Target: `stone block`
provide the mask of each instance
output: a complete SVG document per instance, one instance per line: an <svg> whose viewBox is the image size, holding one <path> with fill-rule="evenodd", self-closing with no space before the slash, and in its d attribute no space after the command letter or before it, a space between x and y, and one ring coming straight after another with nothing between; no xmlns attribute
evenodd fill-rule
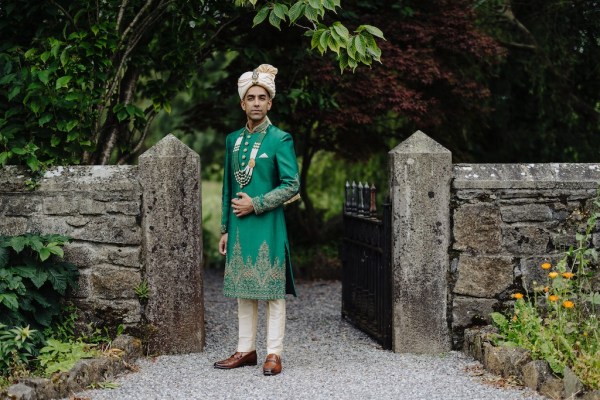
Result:
<svg viewBox="0 0 600 400"><path fill-rule="evenodd" d="M498 301L494 299L487 299L459 296L455 296L453 302L452 313L452 328L461 328L470 326L474 324L479 325L483 323L491 323L490 314L494 311L494 307L498 304Z"/></svg>
<svg viewBox="0 0 600 400"><path fill-rule="evenodd" d="M560 399L564 398L564 383L562 379L557 378L553 376L549 376L540 386L539 393L551 399Z"/></svg>
<svg viewBox="0 0 600 400"><path fill-rule="evenodd" d="M535 226L510 226L502 228L503 244L503 249L508 252L514 254L544 254L549 250L550 234L545 229Z"/></svg>
<svg viewBox="0 0 600 400"><path fill-rule="evenodd" d="M563 379L565 396L574 398L577 395L581 394L584 390L584 386L579 379L569 367L565 367L564 372L564 377Z"/></svg>
<svg viewBox="0 0 600 400"><path fill-rule="evenodd" d="M141 268L140 254L141 248L137 246L117 247L110 247L106 246L105 249L109 261L113 264L128 267L137 268Z"/></svg>
<svg viewBox="0 0 600 400"><path fill-rule="evenodd" d="M106 212L111 213L117 213L127 215L131 215L136 216L141 214L141 202L135 201L112 201L107 203L106 204Z"/></svg>
<svg viewBox="0 0 600 400"><path fill-rule="evenodd" d="M503 222L507 223L522 222L543 222L552 220L553 216L552 211L546 204L524 204L523 205L505 206L501 207L500 210Z"/></svg>
<svg viewBox="0 0 600 400"><path fill-rule="evenodd" d="M106 213L107 206L105 202L92 199L92 198L83 197L79 199L78 206L78 210L81 215L101 215Z"/></svg>
<svg viewBox="0 0 600 400"><path fill-rule="evenodd" d="M66 195L62 195L50 196L43 198L43 213L47 215L76 215L78 212L78 206L77 201L75 196L71 194Z"/></svg>
<svg viewBox="0 0 600 400"><path fill-rule="evenodd" d="M136 218L131 216L112 215L114 216L102 216L91 218L89 223L82 229L73 231L71 235L76 239L86 241L115 244L136 245L141 243L141 231L140 226Z"/></svg>
<svg viewBox="0 0 600 400"><path fill-rule="evenodd" d="M51 379L45 378L26 378L21 380L21 384L22 383L34 389L37 400L46 399L54 399L64 397L58 393Z"/></svg>
<svg viewBox="0 0 600 400"><path fill-rule="evenodd" d="M449 269L448 249L451 235L449 210L452 167L451 152L418 130L389 153L390 181L390 194L392 206L392 316L393 334L392 347L395 352L422 353L440 353L450 349L451 341L447 318L447 273Z"/></svg>
<svg viewBox="0 0 600 400"><path fill-rule="evenodd" d="M202 233L200 167L199 156L171 134L139 157L139 177L143 192L143 243L142 258L145 269L145 275L151 294L145 309L148 323L156 327L156 334L149 341L150 352L157 351L167 355L202 351L204 344L204 322L202 260Z"/></svg>
<svg viewBox="0 0 600 400"><path fill-rule="evenodd" d="M514 376L521 380L522 377L522 367L531 361L531 357L529 351L517 347L495 346L489 343L484 343L484 361L483 363L486 369L492 373L506 377Z"/></svg>
<svg viewBox="0 0 600 400"><path fill-rule="evenodd" d="M544 256L530 257L522 258L520 261L521 280L524 288L531 292L533 291L535 281L537 285L545 285L548 281L548 271L542 269L541 267L542 263L548 262L555 266L562 255L558 254L549 254Z"/></svg>
<svg viewBox="0 0 600 400"><path fill-rule="evenodd" d="M75 298L86 298L92 296L93 292L92 285L92 273L90 268L85 270L79 270L80 274L78 280L78 288L74 290L70 293L70 297Z"/></svg>
<svg viewBox="0 0 600 400"><path fill-rule="evenodd" d="M528 363L523 366L522 371L522 378L524 385L534 390L539 390L541 386L548 378L552 376L552 373L549 366L547 362L543 360L536 360Z"/></svg>
<svg viewBox="0 0 600 400"><path fill-rule="evenodd" d="M453 248L457 250L468 251L482 253L496 253L500 252L502 243L501 236L501 217L499 208L493 205L483 204L477 204L473 205L462 205L454 211L454 243Z"/></svg>
<svg viewBox="0 0 600 400"><path fill-rule="evenodd" d="M600 390L594 390L584 393L580 400L600 400Z"/></svg>
<svg viewBox="0 0 600 400"><path fill-rule="evenodd" d="M496 328L490 325L485 325L487 326L472 328L468 328L464 330L463 352L477 360L483 363L484 355L484 343L489 343L489 337L498 333Z"/></svg>
<svg viewBox="0 0 600 400"><path fill-rule="evenodd" d="M142 309L138 300L121 300L123 299L108 300L96 298L88 298L84 299L74 299L75 305L81 310L86 321L88 321L94 326L114 328L121 324L128 326L137 324L141 322Z"/></svg>
<svg viewBox="0 0 600 400"><path fill-rule="evenodd" d="M93 267L90 278L92 284L94 296L100 299L135 299L136 297L134 289L140 284L141 280L140 272L135 270L122 268L110 265L98 265Z"/></svg>
<svg viewBox="0 0 600 400"><path fill-rule="evenodd" d="M0 220L0 235L9 236L20 235L28 232L28 219L24 217L2 217Z"/></svg>
<svg viewBox="0 0 600 400"><path fill-rule="evenodd" d="M6 197L4 200L3 214L10 217L21 216L30 216L41 211L42 203L40 196L29 194L27 195L15 195Z"/></svg>
<svg viewBox="0 0 600 400"><path fill-rule="evenodd" d="M504 291L513 284L513 266L511 257L499 256L473 256L461 254L458 267L458 278L454 288L454 293L477 297L492 298Z"/></svg>
<svg viewBox="0 0 600 400"><path fill-rule="evenodd" d="M22 383L18 383L10 386L4 391L3 398L14 400L38 400L34 389Z"/></svg>
<svg viewBox="0 0 600 400"><path fill-rule="evenodd" d="M143 355L142 344L141 340L128 335L120 335L114 339L111 344L111 347L114 348L123 350L122 360L126 362L130 363L134 362Z"/></svg>

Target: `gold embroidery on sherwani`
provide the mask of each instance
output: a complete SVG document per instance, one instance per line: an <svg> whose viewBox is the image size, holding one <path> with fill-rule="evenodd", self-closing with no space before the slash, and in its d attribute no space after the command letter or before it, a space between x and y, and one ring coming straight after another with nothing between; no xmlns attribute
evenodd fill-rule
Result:
<svg viewBox="0 0 600 400"><path fill-rule="evenodd" d="M224 280L224 295L229 296L253 299L266 300L285 297L285 265L281 263L278 257L271 261L269 247L266 241L261 244L255 263L249 255L244 262L242 250L238 231L236 237L236 241L233 247L233 253L226 264Z"/></svg>

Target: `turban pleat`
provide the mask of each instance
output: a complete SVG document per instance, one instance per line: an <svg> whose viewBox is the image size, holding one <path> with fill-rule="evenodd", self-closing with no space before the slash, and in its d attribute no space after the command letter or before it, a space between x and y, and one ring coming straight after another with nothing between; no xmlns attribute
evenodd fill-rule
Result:
<svg viewBox="0 0 600 400"><path fill-rule="evenodd" d="M238 92L241 99L243 98L250 87L255 86L261 86L267 90L271 98L274 98L276 93L275 84L275 76L278 71L278 69L268 64L262 64L253 71L249 71L242 74L238 80Z"/></svg>

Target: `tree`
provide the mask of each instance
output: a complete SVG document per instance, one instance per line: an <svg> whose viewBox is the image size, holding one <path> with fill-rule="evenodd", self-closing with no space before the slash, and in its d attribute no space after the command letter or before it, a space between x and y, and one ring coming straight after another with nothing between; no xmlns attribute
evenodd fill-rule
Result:
<svg viewBox="0 0 600 400"><path fill-rule="evenodd" d="M597 161L600 132L600 78L597 61L600 57L600 2L593 0L551 0L547 1L535 0L524 2L509 0L481 0L476 3L482 27L499 40L508 50L508 55L499 75L492 85L495 112L490 126L486 133L488 140L482 148L483 157L491 161L515 162L572 161Z"/></svg>
<svg viewBox="0 0 600 400"><path fill-rule="evenodd" d="M279 1L227 1L195 0L110 0L101 2L51 0L47 2L25 0L18 3L0 3L0 33L3 38L0 51L0 163L26 163L34 172L52 164L85 163L99 164L131 162L143 147L150 124L160 110L170 111L170 99L189 83L197 68L213 56L217 50L225 51L245 27L236 26L236 22L247 13L255 13L254 24L258 24L268 18L270 24L279 28L283 21L293 25L308 24L305 29L312 40L313 46L323 53L328 50L337 52L341 68L355 68L360 63L368 64L379 59L380 51L373 37L382 36L381 30L369 25L360 26L353 35L342 24L335 22L330 26L322 24L323 16L339 8L339 0Z"/></svg>
<svg viewBox="0 0 600 400"><path fill-rule="evenodd" d="M263 27L249 36L239 36L236 50L243 55L228 63L229 76L209 89L221 100L215 104L200 100L187 114L186 126L189 131L207 124L215 126L211 115L225 115L233 109L236 114L218 123L229 123L216 129L224 133L231 132L243 123L232 82L248 65L256 65L266 60L277 66L281 71L277 78L278 93L271 113L273 121L293 134L301 164L301 188L304 208L301 221L304 236L320 241L323 222L312 201L312 194L307 191L312 161L319 151L328 151L348 160L367 161L372 154L389 152L390 139L400 140L418 129L423 129L464 159L472 157L469 139L480 135L489 110L490 91L487 84L504 53L500 45L476 27L476 17L467 1L428 0L416 2L346 1L340 16L349 27L359 26L367 21L376 21L377 26L386 26L386 41L381 43L383 65L374 64L369 68L358 69L352 74L338 74L336 64L331 58L311 56L302 46L293 45L293 37L298 34L292 30L276 34L272 28Z"/></svg>

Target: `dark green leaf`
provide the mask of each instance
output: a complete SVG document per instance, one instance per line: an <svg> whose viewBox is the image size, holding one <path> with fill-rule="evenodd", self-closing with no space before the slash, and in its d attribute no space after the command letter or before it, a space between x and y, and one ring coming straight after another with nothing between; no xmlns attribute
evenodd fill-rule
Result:
<svg viewBox="0 0 600 400"><path fill-rule="evenodd" d="M0 155L0 165L5 165L8 160L10 153L8 152L1 152Z"/></svg>
<svg viewBox="0 0 600 400"><path fill-rule="evenodd" d="M57 90L67 86L70 81L72 80L72 76L70 76L66 75L68 76L64 76L58 79L57 78L56 87Z"/></svg>
<svg viewBox="0 0 600 400"><path fill-rule="evenodd" d="M340 37L347 41L349 38L349 32L347 28L339 22L336 22L333 24L333 28Z"/></svg>
<svg viewBox="0 0 600 400"><path fill-rule="evenodd" d="M29 157L28 158L26 162L30 169L35 172L39 170L39 161L36 156L33 156L33 155Z"/></svg>
<svg viewBox="0 0 600 400"><path fill-rule="evenodd" d="M280 26L281 20L276 14L274 10L272 10L269 15L269 23L273 26L280 30L281 30Z"/></svg>
<svg viewBox="0 0 600 400"><path fill-rule="evenodd" d="M45 114L38 120L38 124L40 127L42 126L53 119L53 115L48 113L46 114Z"/></svg>
<svg viewBox="0 0 600 400"><path fill-rule="evenodd" d="M45 261L46 260L50 257L51 253L47 248L43 248L39 250L39 256L41 261Z"/></svg>
<svg viewBox="0 0 600 400"><path fill-rule="evenodd" d="M5 268L8 264L9 258L9 254L7 249L3 247L0 247L0 269Z"/></svg>
<svg viewBox="0 0 600 400"><path fill-rule="evenodd" d="M9 101L11 100L21 92L21 88L20 86L16 86L14 87L13 87L11 91L10 91L8 95L8 99Z"/></svg>
<svg viewBox="0 0 600 400"><path fill-rule="evenodd" d="M45 64L51 55L51 53L50 51L46 51L40 55L40 58Z"/></svg>
<svg viewBox="0 0 600 400"><path fill-rule="evenodd" d="M50 77L50 71L48 70L44 70L38 72L37 76L40 81L45 84L48 84Z"/></svg>
<svg viewBox="0 0 600 400"><path fill-rule="evenodd" d="M12 153L19 155L23 155L26 154L26 150L25 150L21 148L15 147L11 149Z"/></svg>
<svg viewBox="0 0 600 400"><path fill-rule="evenodd" d="M253 20L253 27L260 24L261 23L266 19L269 13L269 6L265 6L259 10L255 16Z"/></svg>
<svg viewBox="0 0 600 400"><path fill-rule="evenodd" d="M67 132L69 132L80 123L76 120L72 120L68 122L66 126Z"/></svg>
<svg viewBox="0 0 600 400"><path fill-rule="evenodd" d="M383 32L378 28L374 26L368 25L363 25L364 29L371 34L376 37L378 37L385 40Z"/></svg>
<svg viewBox="0 0 600 400"><path fill-rule="evenodd" d="M17 295L13 293L0 293L0 304L4 304L9 310L16 311L18 310L19 306L17 298Z"/></svg>
<svg viewBox="0 0 600 400"><path fill-rule="evenodd" d="M40 288L45 284L48 279L49 275L47 272L40 268L38 268L35 274L30 279L35 286L39 289Z"/></svg>
<svg viewBox="0 0 600 400"><path fill-rule="evenodd" d="M15 78L17 75L16 73L12 73L6 75L1 78L0 79L0 85L5 85L5 84L13 82Z"/></svg>
<svg viewBox="0 0 600 400"><path fill-rule="evenodd" d="M280 19L285 21L286 17L286 13L288 12L288 8L286 5L278 3L274 3L273 11Z"/></svg>
<svg viewBox="0 0 600 400"><path fill-rule="evenodd" d="M305 5L303 2L299 1L293 5L289 10L289 15L290 23L294 23L302 14L303 16Z"/></svg>
<svg viewBox="0 0 600 400"><path fill-rule="evenodd" d="M54 147L58 146L59 145L61 141L60 137L53 135L51 139L51 146Z"/></svg>

